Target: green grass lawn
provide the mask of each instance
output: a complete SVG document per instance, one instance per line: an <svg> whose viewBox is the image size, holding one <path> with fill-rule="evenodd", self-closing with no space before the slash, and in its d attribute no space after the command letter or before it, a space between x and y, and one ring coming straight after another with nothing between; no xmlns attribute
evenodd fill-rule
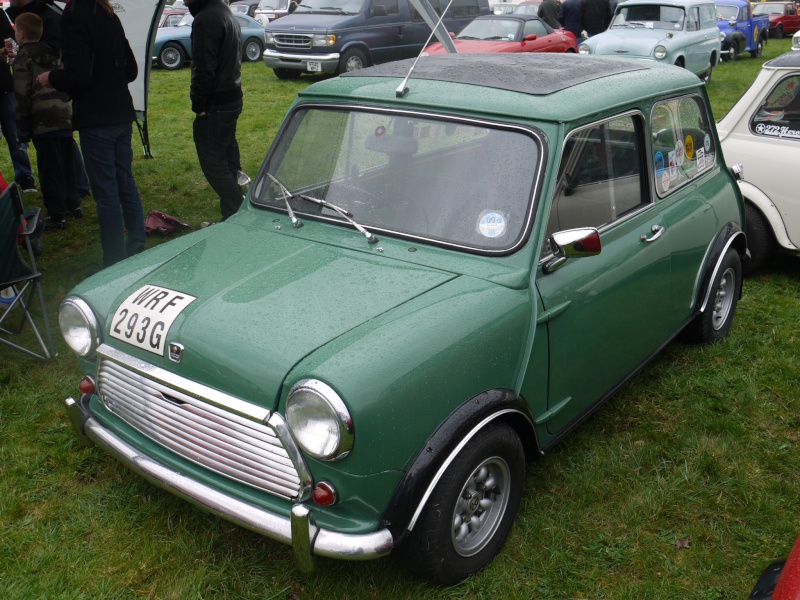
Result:
<svg viewBox="0 0 800 600"><path fill-rule="evenodd" d="M57 333L58 357L45 364L0 347L0 598L280 598L364 598L743 599L769 561L786 555L800 529L800 347L800 259L778 256L759 275L747 280L732 331L723 343L707 348L673 343L617 396L549 454L529 466L522 508L505 549L487 569L455 588L439 588L410 576L390 559L356 564L320 559L318 572L305 576L295 568L291 549L211 517L139 478L99 450L80 447L63 410L63 398L77 395L81 371ZM219 219L218 203L199 170L191 135L188 70L152 73L149 119L153 160L144 159L136 141L134 168L146 211L160 209L192 224ZM254 176L294 95L313 80L279 81L262 63L244 65L245 110L238 124L244 169ZM87 216L60 233L46 234L40 265L53 323L59 302L76 283L102 264L94 206L88 202ZM761 60L744 57L716 68L709 89L716 119L720 119L754 78L764 60L789 50L790 40L770 41ZM4 145L0 167L8 180L14 177ZM42 202L37 194L24 196L29 205Z"/></svg>

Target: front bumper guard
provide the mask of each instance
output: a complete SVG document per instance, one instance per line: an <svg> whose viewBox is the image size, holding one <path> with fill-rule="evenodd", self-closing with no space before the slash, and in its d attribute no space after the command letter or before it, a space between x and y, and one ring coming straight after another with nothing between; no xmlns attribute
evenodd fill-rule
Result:
<svg viewBox="0 0 800 600"><path fill-rule="evenodd" d="M90 396L84 395L77 401L70 397L65 400L66 410L73 427L78 434L84 446L99 446L129 468L152 483L212 514L267 537L292 546L299 567L305 571L312 571L315 565L314 555L347 560L366 560L383 557L390 553L394 545L391 533L385 528L369 534L344 534L320 528L316 525L310 509L302 504L294 504L289 519L238 499L197 481L139 452L132 446L105 428L90 415L88 408Z"/></svg>
<svg viewBox="0 0 800 600"><path fill-rule="evenodd" d="M267 48L262 54L262 58L267 67L272 68L281 68L295 70L308 71L308 62L316 62L320 63L322 69L321 73L331 73L335 72L339 64L340 58L340 53L318 54L306 54L282 52Z"/></svg>

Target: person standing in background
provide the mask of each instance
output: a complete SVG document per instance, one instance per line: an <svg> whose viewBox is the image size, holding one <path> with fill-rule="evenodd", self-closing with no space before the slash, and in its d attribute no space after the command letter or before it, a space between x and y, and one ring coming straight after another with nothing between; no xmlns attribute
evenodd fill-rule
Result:
<svg viewBox="0 0 800 600"><path fill-rule="evenodd" d="M7 10L8 17L13 21L21 14L28 12L32 12L41 18L43 25L42 42L60 53L62 44L61 37L61 23L62 10L51 0L10 0L11 5ZM90 188L81 154L76 143L73 142L73 169L80 198L90 195Z"/></svg>
<svg viewBox="0 0 800 600"><path fill-rule="evenodd" d="M40 74L37 79L41 86L51 86L70 95L73 100L73 126L79 133L81 146L92 191L97 207L104 266L108 267L144 249L146 238L143 209L132 171L132 124L136 117L128 85L138 75L138 67L121 23L108 0L70 0L62 18L62 68Z"/></svg>
<svg viewBox="0 0 800 600"><path fill-rule="evenodd" d="M611 20L612 12L609 0L581 0L581 19L584 29L589 36L596 35L605 31L609 27Z"/></svg>
<svg viewBox="0 0 800 600"><path fill-rule="evenodd" d="M6 140L14 172L14 178L22 192L37 192L27 147L19 141L16 126L16 105L12 73L8 61L8 56L0 52L0 128ZM0 35L3 40L15 37L14 29L8 16L5 11L0 11Z"/></svg>
<svg viewBox="0 0 800 600"><path fill-rule="evenodd" d="M543 0L538 9L537 14L543 21L555 29L561 28L558 18L559 10L560 8L557 0Z"/></svg>
<svg viewBox="0 0 800 600"><path fill-rule="evenodd" d="M240 153L236 136L237 122L243 107L243 96L241 84L241 67L242 49L241 32L229 7L221 0L185 0L186 5L194 18L191 35L192 51L190 97L192 110L195 114L193 125L193 136L201 168L209 184L219 197L222 220L227 219L239 209L243 200L242 192L239 186L239 175L241 171Z"/></svg>
<svg viewBox="0 0 800 600"><path fill-rule="evenodd" d="M558 20L564 29L574 34L578 45L581 44L583 27L581 16L581 0L563 0L559 9Z"/></svg>

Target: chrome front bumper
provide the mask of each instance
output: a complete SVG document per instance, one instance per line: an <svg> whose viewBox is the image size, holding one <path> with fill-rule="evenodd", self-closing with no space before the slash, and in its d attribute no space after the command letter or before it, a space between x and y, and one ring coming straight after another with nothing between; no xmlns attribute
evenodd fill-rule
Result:
<svg viewBox="0 0 800 600"><path fill-rule="evenodd" d="M267 49L263 52L262 57L267 67L272 68L282 68L295 70L308 71L308 61L321 63L322 73L334 73L339 65L340 53L322 54L309 54L289 53L279 52L271 49Z"/></svg>
<svg viewBox="0 0 800 600"><path fill-rule="evenodd" d="M66 410L72 424L85 446L97 445L147 480L206 511L245 528L275 540L292 546L299 566L304 570L313 570L315 555L348 560L366 560L387 556L393 548L393 537L386 528L367 534L345 534L319 528L315 523L310 509L305 504L294 504L290 518L280 516L226 494L193 479L140 453L136 449L104 427L91 416L88 409L89 396L85 395L77 401L70 397L65 400Z"/></svg>

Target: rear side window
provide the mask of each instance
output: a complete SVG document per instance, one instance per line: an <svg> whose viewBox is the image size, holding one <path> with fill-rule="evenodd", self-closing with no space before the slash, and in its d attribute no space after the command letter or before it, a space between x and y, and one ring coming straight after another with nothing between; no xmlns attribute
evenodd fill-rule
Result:
<svg viewBox="0 0 800 600"><path fill-rule="evenodd" d="M800 140L800 74L782 79L778 82L752 117L750 124L751 131L755 134L761 136L787 139Z"/></svg>
<svg viewBox="0 0 800 600"><path fill-rule="evenodd" d="M480 6L477 0L453 0L449 10L445 15L445 18L472 18L480 15Z"/></svg>
<svg viewBox="0 0 800 600"><path fill-rule="evenodd" d="M700 5L700 16L702 29L712 28L717 29L717 20L715 8L713 4Z"/></svg>
<svg viewBox="0 0 800 600"><path fill-rule="evenodd" d="M652 145L651 151L655 177L655 186L659 196L663 197L673 190L701 175L715 164L716 151L709 118L701 99L696 96L687 96L669 100L655 105L652 110L651 119Z"/></svg>

